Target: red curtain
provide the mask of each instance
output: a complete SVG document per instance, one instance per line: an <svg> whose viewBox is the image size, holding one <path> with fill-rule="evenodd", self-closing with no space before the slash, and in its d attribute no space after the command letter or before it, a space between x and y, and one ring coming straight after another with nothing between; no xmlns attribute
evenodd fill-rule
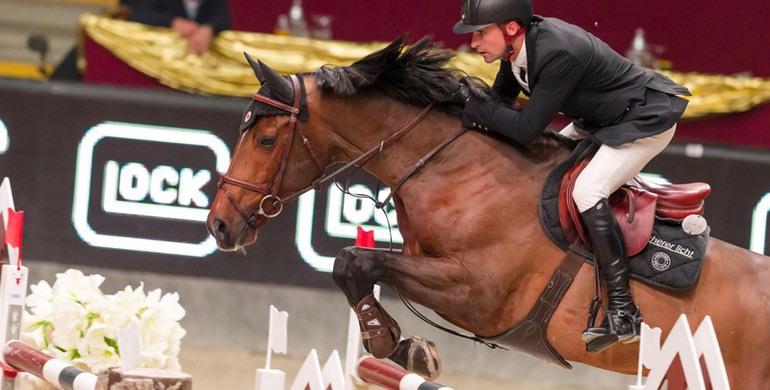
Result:
<svg viewBox="0 0 770 390"><path fill-rule="evenodd" d="M673 70L688 72L731 74L748 71L759 77L770 77L770 24L766 20L770 15L770 2L750 0L716 1L686 0L608 1L604 0L572 1L533 0L536 15L557 17L577 25L596 35L622 54L629 48L637 28L644 28L648 43L666 48L659 56L673 62ZM308 22L312 25L311 15L327 14L333 17L333 38L358 42L377 41L389 41L408 31L411 42L425 35L432 35L453 50L469 40L469 36L457 36L451 33L451 27L459 18L461 0L422 1L404 0L379 1L365 0L304 0L303 5ZM272 32L279 14L289 12L291 0L228 0L233 14L233 29L260 32Z"/></svg>

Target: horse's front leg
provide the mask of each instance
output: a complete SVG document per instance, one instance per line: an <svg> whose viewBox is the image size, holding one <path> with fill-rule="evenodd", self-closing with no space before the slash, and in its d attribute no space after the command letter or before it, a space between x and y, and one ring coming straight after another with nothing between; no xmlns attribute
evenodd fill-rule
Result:
<svg viewBox="0 0 770 390"><path fill-rule="evenodd" d="M377 249L354 247L347 247L339 253L334 264L333 277L336 283L344 292L350 305L358 316L365 348L376 358L388 358L409 370L433 379L439 374L440 365L434 344L418 337L401 340L399 326L373 296L373 287L375 283L380 282L393 288L414 299L422 305L446 314L452 314L450 308L458 309L467 306L468 285L461 282L467 279L465 267L458 266L457 262L446 259L404 255L400 253Z"/></svg>

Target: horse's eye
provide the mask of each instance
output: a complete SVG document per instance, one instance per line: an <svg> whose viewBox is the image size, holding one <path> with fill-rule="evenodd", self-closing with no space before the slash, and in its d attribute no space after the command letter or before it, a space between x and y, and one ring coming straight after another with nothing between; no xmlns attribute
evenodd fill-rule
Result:
<svg viewBox="0 0 770 390"><path fill-rule="evenodd" d="M260 146L268 148L274 146L276 138L263 135L261 135L257 137L257 141Z"/></svg>

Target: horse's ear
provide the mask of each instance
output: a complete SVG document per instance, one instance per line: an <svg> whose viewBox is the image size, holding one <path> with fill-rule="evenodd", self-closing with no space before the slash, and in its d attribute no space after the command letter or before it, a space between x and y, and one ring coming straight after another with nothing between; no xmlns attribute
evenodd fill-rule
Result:
<svg viewBox="0 0 770 390"><path fill-rule="evenodd" d="M260 84L264 84L265 82L265 77L263 72L259 65L248 53L244 52L244 54L247 60L254 72Z"/></svg>
<svg viewBox="0 0 770 390"><path fill-rule="evenodd" d="M294 97L294 87L292 82L287 78L282 76L259 60L257 60L259 68L262 70L265 80L263 84L269 85L271 93L275 95L276 100L289 104L293 103Z"/></svg>

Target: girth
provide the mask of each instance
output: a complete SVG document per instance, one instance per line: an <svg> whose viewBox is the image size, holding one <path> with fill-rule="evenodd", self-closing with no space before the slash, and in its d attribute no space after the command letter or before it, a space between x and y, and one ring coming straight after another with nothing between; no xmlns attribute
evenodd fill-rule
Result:
<svg viewBox="0 0 770 390"><path fill-rule="evenodd" d="M547 336L547 329L549 321L580 269L584 261L584 257L570 249L552 275L545 288L527 315L507 331L497 336L491 337L479 337L479 339L505 349L522 352L567 369L572 369L571 364L564 359L559 352L550 345Z"/></svg>

